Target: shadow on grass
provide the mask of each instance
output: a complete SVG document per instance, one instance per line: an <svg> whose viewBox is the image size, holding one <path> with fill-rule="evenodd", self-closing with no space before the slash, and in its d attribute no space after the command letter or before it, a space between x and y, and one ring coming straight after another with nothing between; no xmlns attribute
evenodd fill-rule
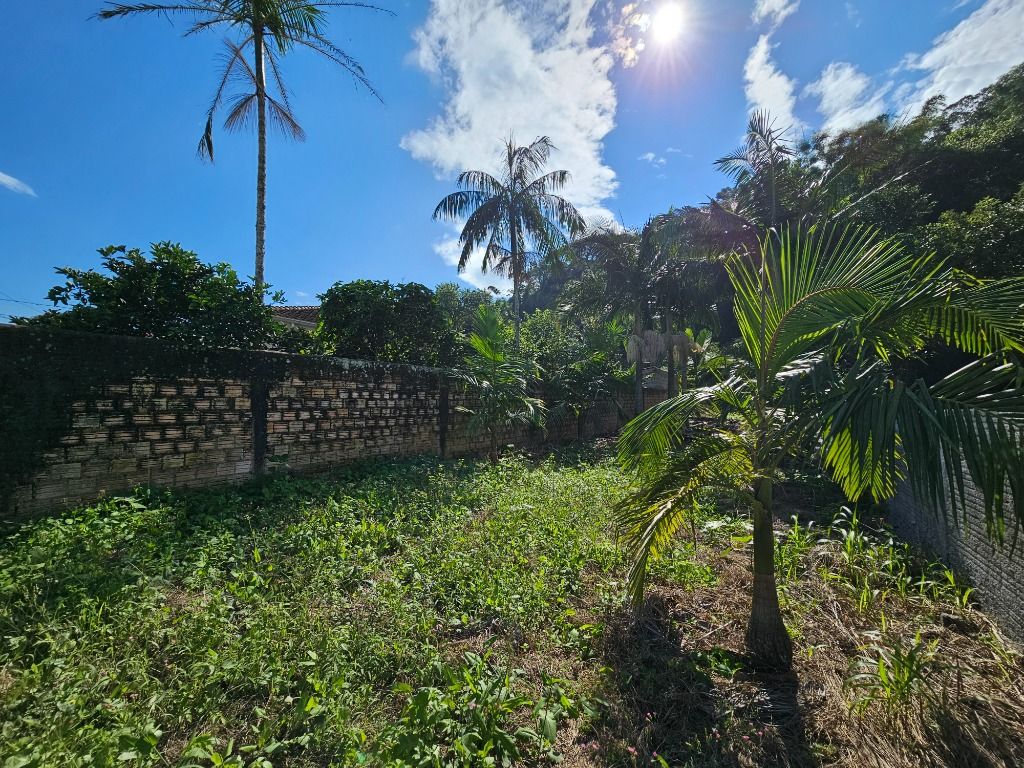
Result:
<svg viewBox="0 0 1024 768"><path fill-rule="evenodd" d="M799 685L795 674L775 675L752 672L744 656L720 647L699 648L674 619L671 604L661 595L651 595L637 614L624 611L618 622L610 622L600 658L607 668L606 697L610 703L595 734L603 763L613 765L657 764L659 757L672 766L819 766L819 761L804 740L804 728L797 697Z"/></svg>

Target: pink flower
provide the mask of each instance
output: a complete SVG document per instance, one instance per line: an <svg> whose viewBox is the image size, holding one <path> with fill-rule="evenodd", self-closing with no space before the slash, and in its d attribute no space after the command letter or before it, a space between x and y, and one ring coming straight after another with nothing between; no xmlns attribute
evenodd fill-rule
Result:
<svg viewBox="0 0 1024 768"><path fill-rule="evenodd" d="M631 747L627 747L627 751L633 756L637 756L637 751L634 747L630 746Z"/></svg>

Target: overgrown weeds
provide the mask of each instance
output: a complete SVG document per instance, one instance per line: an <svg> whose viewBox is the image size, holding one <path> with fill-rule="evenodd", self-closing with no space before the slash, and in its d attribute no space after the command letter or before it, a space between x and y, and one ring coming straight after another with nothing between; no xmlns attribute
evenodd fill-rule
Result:
<svg viewBox="0 0 1024 768"><path fill-rule="evenodd" d="M623 603L625 564L611 527L610 508L628 490L626 479L598 447L546 456L507 456L500 464L422 460L366 464L319 478L282 477L243 488L179 496L150 493L105 502L25 526L0 545L0 766L35 766L477 766L505 764L583 766L1023 765L1024 717L1021 658L975 606L968 586L851 511L779 528L778 564L787 619L799 653L793 674L773 677L750 670L742 653L742 629L749 607L749 524L706 505L676 545L652 566L653 595L637 615Z"/></svg>

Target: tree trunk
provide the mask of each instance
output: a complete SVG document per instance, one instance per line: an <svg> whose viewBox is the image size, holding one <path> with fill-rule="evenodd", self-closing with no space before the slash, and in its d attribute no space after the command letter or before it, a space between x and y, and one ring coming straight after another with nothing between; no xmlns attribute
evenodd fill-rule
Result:
<svg viewBox="0 0 1024 768"><path fill-rule="evenodd" d="M689 349L689 338L687 337L684 341L684 349L680 356L680 369L681 387L683 392L687 391L689 387L688 380L688 374L689 358L690 354Z"/></svg>
<svg viewBox="0 0 1024 768"><path fill-rule="evenodd" d="M634 336L636 340L635 385L635 415L638 415L644 411L644 396L643 379L644 375L643 334L642 304L637 304L636 313L634 323Z"/></svg>
<svg viewBox="0 0 1024 768"><path fill-rule="evenodd" d="M522 277L519 262L519 244L517 234L514 227L510 227L511 232L510 241L510 258L512 270L513 282L513 303L514 325L514 346L517 351L520 349L520 328L521 324L520 311L520 299L521 281Z"/></svg>
<svg viewBox="0 0 1024 768"><path fill-rule="evenodd" d="M491 464L498 464L498 458L497 435L496 430L492 429L489 432L489 447L488 458Z"/></svg>
<svg viewBox="0 0 1024 768"><path fill-rule="evenodd" d="M672 313L666 310L664 320L664 331L667 344L667 397L675 397L679 392L676 369L675 348L673 341L673 322Z"/></svg>
<svg viewBox="0 0 1024 768"><path fill-rule="evenodd" d="M782 618L779 604L775 574L772 504L772 482L769 478L756 481L754 489L755 499L753 514L753 543L754 547L752 605L746 636L746 647L756 663L770 669L785 670L790 668L792 660L792 644Z"/></svg>
<svg viewBox="0 0 1024 768"><path fill-rule="evenodd" d="M264 284L265 239L266 221L266 154L267 142L266 119L266 104L263 31L258 23L254 25L254 51L258 113L258 158L257 169L255 269L254 280L258 289L262 289Z"/></svg>

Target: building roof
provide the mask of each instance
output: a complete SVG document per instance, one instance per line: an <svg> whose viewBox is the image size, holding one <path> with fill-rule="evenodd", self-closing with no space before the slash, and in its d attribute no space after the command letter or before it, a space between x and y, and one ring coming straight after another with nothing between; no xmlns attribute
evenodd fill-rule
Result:
<svg viewBox="0 0 1024 768"><path fill-rule="evenodd" d="M319 305L307 305L305 306L276 306L272 308L272 313L274 317L281 319L285 319L315 324L318 323L320 307Z"/></svg>
<svg viewBox="0 0 1024 768"><path fill-rule="evenodd" d="M312 330L318 327L320 307L315 305L307 305L303 306L277 306L272 308L272 316L279 322L289 327Z"/></svg>

